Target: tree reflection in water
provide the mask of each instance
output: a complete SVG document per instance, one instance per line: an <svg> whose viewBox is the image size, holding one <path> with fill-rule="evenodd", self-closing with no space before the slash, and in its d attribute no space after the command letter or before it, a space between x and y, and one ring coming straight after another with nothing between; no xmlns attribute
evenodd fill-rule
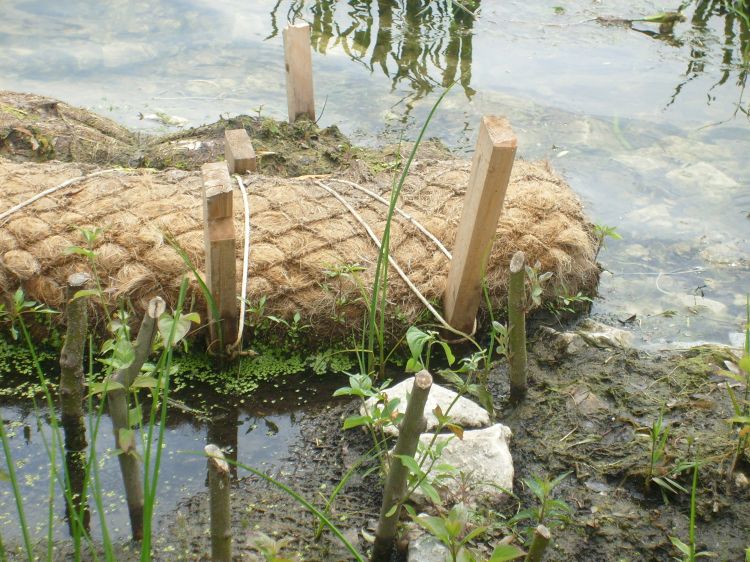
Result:
<svg viewBox="0 0 750 562"><path fill-rule="evenodd" d="M684 79L676 88L669 105L673 104L684 86L689 82L700 76L715 63L710 58L715 49L712 44L720 43L721 57L719 64L719 79L711 88L708 94L708 104L713 100L712 90L725 84L736 74L736 85L740 88L734 116L741 112L750 118L750 107L744 105L744 94L750 68L750 0L687 0L682 9L694 5L694 11L690 19L691 30L685 38L690 50L690 56ZM713 30L714 26L719 27L724 37L716 37Z"/></svg>
<svg viewBox="0 0 750 562"><path fill-rule="evenodd" d="M316 0L311 2L292 0L286 7L286 20L291 23L300 20L309 21L312 31L312 48L324 55L331 48L340 47L350 59L364 66L372 73L378 67L391 81L393 90L404 83L409 86L408 105L426 96L436 88L446 87L454 82L459 82L469 100L475 93L471 86L472 43L474 22L479 1L460 3L449 0L350 0L346 2L333 0ZM278 36L279 11L283 11L283 0L278 1L271 13L272 32L268 38Z"/></svg>

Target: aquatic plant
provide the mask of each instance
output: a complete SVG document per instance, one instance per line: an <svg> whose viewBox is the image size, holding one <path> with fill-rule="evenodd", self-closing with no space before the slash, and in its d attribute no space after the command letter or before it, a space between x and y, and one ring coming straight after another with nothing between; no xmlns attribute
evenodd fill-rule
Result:
<svg viewBox="0 0 750 562"><path fill-rule="evenodd" d="M652 483L657 484L660 488L665 504L668 500L665 492L675 493L682 492L687 493L687 490L675 480L672 476L671 468L665 465L667 460L666 451L666 446L668 441L670 430L669 424L664 422L661 412L651 425L648 432L650 448L649 461L646 474L644 480L644 485L646 493L650 492Z"/></svg>
<svg viewBox="0 0 750 562"><path fill-rule="evenodd" d="M423 514L417 515L413 508L407 506L407 510L412 520L446 546L449 552L451 562L475 562L482 559L468 547L469 542L487 532L487 527L479 526L471 527L471 512L463 503L457 503L445 516L431 516ZM527 554L515 545L503 544L496 547L487 562L503 562L517 559Z"/></svg>
<svg viewBox="0 0 750 562"><path fill-rule="evenodd" d="M507 523L512 527L523 521L531 521L536 525L545 525L551 529L568 521L572 510L565 501L553 498L553 493L563 480L569 476L572 472L566 472L552 479L548 476L542 477L533 474L530 478L521 479L523 483L532 493L539 504L519 511Z"/></svg>
<svg viewBox="0 0 750 562"><path fill-rule="evenodd" d="M708 557L716 557L715 553L708 551L704 551L696 552L696 517L697 513L696 506L697 490L700 462L696 461L689 463L683 463L680 470L693 469L690 496L689 535L687 544L682 541L678 537L670 536L670 540L675 547L684 555L681 562L695 562L697 558Z"/></svg>
<svg viewBox="0 0 750 562"><path fill-rule="evenodd" d="M726 385L727 392L730 398L734 415L728 420L733 427L737 427L737 443L727 473L728 482L731 482L737 463L750 442L750 294L746 298L746 309L745 338L742 358L738 361L725 361L726 370L718 371L723 375L734 381L743 387L742 397L738 398L731 385Z"/></svg>
<svg viewBox="0 0 750 562"><path fill-rule="evenodd" d="M616 227L603 224L594 224L594 234L597 241L597 247L594 260L597 258L601 250L606 247L606 239L610 238L614 240L621 240L622 236L616 231Z"/></svg>

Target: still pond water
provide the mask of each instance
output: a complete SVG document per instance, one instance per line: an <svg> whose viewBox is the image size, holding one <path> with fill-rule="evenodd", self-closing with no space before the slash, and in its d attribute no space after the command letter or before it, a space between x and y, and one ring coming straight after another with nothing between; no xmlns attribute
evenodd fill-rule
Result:
<svg viewBox="0 0 750 562"><path fill-rule="evenodd" d="M750 45L748 25L718 9L719 3L693 2L685 10L686 20L664 30L658 24L604 25L600 17L639 19L677 6L652 0L480 2L476 19L459 10L453 17L445 0L423 3L412 0L348 1L260 1L48 2L44 0L0 1L0 88L45 94L92 109L134 128L163 133L168 127L140 117L163 112L195 125L216 120L220 115L246 113L286 118L281 28L290 20L312 23L316 96L321 125L337 125L358 143L372 145L414 135L443 87L456 81L428 132L460 153L470 153L481 114L508 115L518 135L522 158L548 158L583 200L593 223L615 226L623 239L609 241L599 258L606 269L593 312L615 322L628 320L641 345L659 347L706 340L729 344L742 328L750 262L750 103L744 93ZM12 444L19 463L36 468L21 476L32 483L39 478L39 448L24 441L22 427L28 420L23 410L8 409L2 415L21 424ZM166 462L164 486L175 489L174 498L203 488L202 467L189 477ZM294 437L294 425L287 414L271 418L283 440L240 443L240 451L282 448ZM183 424L168 438L169 450L200 449L205 428ZM273 460L275 452L242 458L250 464ZM124 514L119 532L126 533ZM161 505L162 513L175 505Z"/></svg>

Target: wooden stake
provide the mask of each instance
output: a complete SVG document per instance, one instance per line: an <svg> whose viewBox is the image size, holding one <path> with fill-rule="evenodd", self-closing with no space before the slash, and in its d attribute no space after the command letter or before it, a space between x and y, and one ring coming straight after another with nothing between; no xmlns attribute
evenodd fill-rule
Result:
<svg viewBox="0 0 750 562"><path fill-rule="evenodd" d="M225 157L230 175L235 173L242 174L249 171L255 172L257 168L256 157L251 141L245 129L237 129L233 130L225 130Z"/></svg>
<svg viewBox="0 0 750 562"><path fill-rule="evenodd" d="M285 55L286 78L288 109L289 122L293 123L303 116L315 122L311 45L310 41L311 33L309 24L297 24L288 26L283 32Z"/></svg>
<svg viewBox="0 0 750 562"><path fill-rule="evenodd" d="M541 562L545 551L551 539L551 534L548 528L543 525L538 525L535 531L531 546L524 561L527 562Z"/></svg>
<svg viewBox="0 0 750 562"><path fill-rule="evenodd" d="M525 274L524 263L525 257L523 252L517 251L510 262L510 276L508 290L508 339L510 386L510 398L512 402L518 402L526 395L527 387L527 361L525 317L526 313L525 298Z"/></svg>
<svg viewBox="0 0 750 562"><path fill-rule="evenodd" d="M425 406L433 381L431 374L425 369L416 374L412 390L399 431L398 437L390 463L386 482L384 487L383 500L372 553L370 558L371 562L390 562L400 513L401 502L403 502L407 487L408 470L399 457L401 455L406 455L413 458L417 450L420 436L426 425L423 415Z"/></svg>
<svg viewBox="0 0 750 562"><path fill-rule="evenodd" d="M85 273L76 273L69 276L67 281L66 316L67 327L65 340L60 357L61 376L60 381L61 422L64 432L65 458L65 466L69 482L72 502L66 505L66 513L70 532L73 537L77 526L80 533L89 531L90 515L87 499L83 493L84 489L87 445L83 406L84 388L84 374L83 367L87 328L87 298L83 297L74 299L74 294L90 285L91 277Z"/></svg>
<svg viewBox="0 0 750 562"><path fill-rule="evenodd" d="M237 336L237 315L235 236L233 217L233 189L226 163L205 163L201 168L203 179L203 197L205 250L206 264L205 269L206 283L212 295L217 309L218 317L214 317L214 311L208 310L211 316L210 331L211 342L210 349L217 351L215 344L219 344L219 354L223 353L226 346L233 343Z"/></svg>
<svg viewBox="0 0 750 562"><path fill-rule="evenodd" d="M517 139L506 119L494 116L483 116L472 164L472 170L466 192L462 214L457 233L444 298L445 317L449 324L456 329L466 333L472 332L481 296L481 280L494 239L517 147Z"/></svg>
<svg viewBox="0 0 750 562"><path fill-rule="evenodd" d="M208 469L210 512L210 528L212 551L211 561L216 562L231 562L232 556L231 508L230 499L230 473L228 465L221 450L215 444L207 444L204 449L208 459Z"/></svg>
<svg viewBox="0 0 750 562"><path fill-rule="evenodd" d="M111 380L121 386L108 391L107 403L112 423L115 440L115 449L119 451L118 460L123 481L130 519L133 540L143 540L143 530L144 492L141 473L142 469L136 445L136 435L131 425L128 395L131 384L140 373L141 368L151 353L153 340L158 329L158 319L165 312L166 303L160 296L150 300L139 329L134 346L135 358L129 366L114 373Z"/></svg>

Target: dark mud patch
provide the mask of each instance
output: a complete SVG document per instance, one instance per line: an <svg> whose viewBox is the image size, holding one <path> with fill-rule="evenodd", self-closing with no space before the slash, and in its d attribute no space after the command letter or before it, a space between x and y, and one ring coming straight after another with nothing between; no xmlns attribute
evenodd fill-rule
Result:
<svg viewBox="0 0 750 562"><path fill-rule="evenodd" d="M512 427L516 499L477 510L477 523L490 526L489 544L515 533L521 541L528 527L525 523L510 527L506 521L519 509L534 506L534 497L521 481L535 475L555 476L571 472L554 493L573 509L568 522L547 521L553 529L554 545L546 556L547 561L662 560L678 555L669 538L688 539L689 494L668 494L666 503L656 484L647 492L644 483L649 457L648 429L661 411L670 428L665 460L655 466L659 474L668 474L689 490L691 471L672 471L682 461L701 460L697 496L698 516L696 534L699 549L715 552L720 560L741 560L750 535L750 493L746 484L747 458L742 457L738 474L728 482L727 471L737 437L725 420L732 415L724 378L715 373L729 352L705 346L681 353L648 354L631 350L600 349L585 345L573 355L564 354L554 341L540 339L534 344L531 362L531 387L525 404L513 409L505 404L508 389L504 367L493 370L490 383L501 421ZM307 560L348 560L352 558L328 532L319 543L312 540L316 521L291 498L254 476L237 481L233 497L237 557L250 556L257 531L287 543L281 553ZM370 447L367 438L358 431L342 432L341 423L353 404L325 408L305 414L300 438L275 476L322 509L325 499L347 471ZM202 494L187 500L162 525L159 558L165 560L201 559L209 551L207 497ZM361 531L370 532L379 509L380 488L376 471L363 478L361 469L334 502L332 519L363 553L368 549Z"/></svg>
<svg viewBox="0 0 750 562"><path fill-rule="evenodd" d="M284 555L306 560L348 561L353 557L331 533L325 530L318 541L314 539L318 520L289 495L258 476L244 477L240 468L240 478L234 485L232 496L232 520L235 537L233 546L236 559L244 559L260 552L255 547L261 533L284 544L282 551ZM322 510L326 499L342 479L349 468L357 464L369 447L367 437L359 431L343 433L341 429L344 418L353 411L352 404L342 404L308 411L300 422L300 438L290 449L289 454L280 467L268 475L287 485ZM210 557L208 494L201 494L185 500L175 512L164 520L155 560L204 560ZM379 509L380 496L377 471L364 475L369 466L362 465L337 496L329 517L342 530L349 541L362 552L366 549L361 530L372 526L371 521Z"/></svg>
<svg viewBox="0 0 750 562"><path fill-rule="evenodd" d="M727 350L706 346L679 353L648 354L632 350L599 349L588 346L573 355L562 355L552 342L539 339L535 345L530 394L522 407L500 413L515 434L511 445L516 469L516 491L523 507L533 503L533 497L520 480L535 474L555 476L572 471L557 493L573 510L571 522L553 531L555 544L547 560L665 560L678 554L669 537L677 537L687 543L689 519L689 493L661 495L661 489L653 482L647 491L645 481L649 468L650 448L649 429L661 412L670 428L664 460L655 465L655 475L671 477L689 491L692 470L675 471L681 462L702 461L697 490L698 518L696 532L698 549L715 552L720 560L742 560L750 531L750 494L742 468L731 480L726 476L738 438L726 420L733 415L724 377L716 372L731 355Z"/></svg>

